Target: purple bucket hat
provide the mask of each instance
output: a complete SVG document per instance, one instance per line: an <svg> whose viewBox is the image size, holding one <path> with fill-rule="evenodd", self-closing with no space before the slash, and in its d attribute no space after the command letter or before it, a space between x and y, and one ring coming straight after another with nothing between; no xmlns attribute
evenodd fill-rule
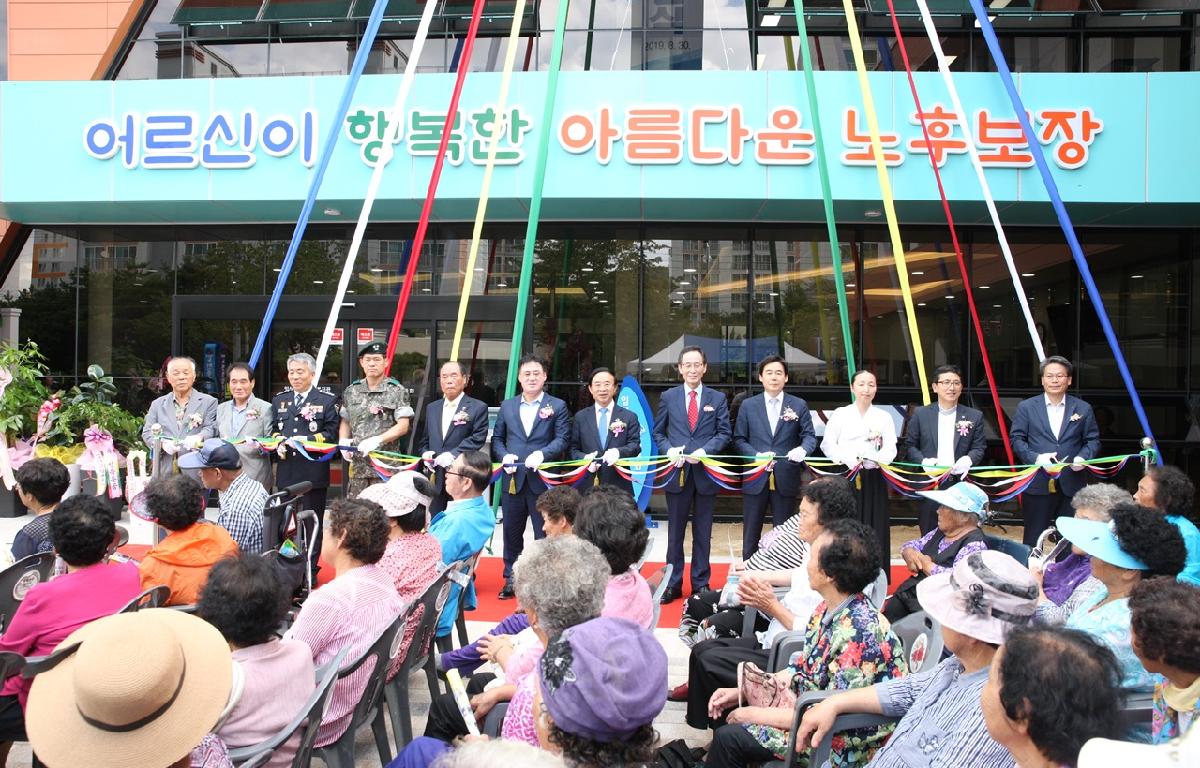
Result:
<svg viewBox="0 0 1200 768"><path fill-rule="evenodd" d="M593 741L610 742L628 738L642 726L652 723L665 706L667 691L667 656L661 645L650 632L625 619L601 617L570 628L549 643L540 661L540 686L543 703L556 726L564 731Z"/></svg>

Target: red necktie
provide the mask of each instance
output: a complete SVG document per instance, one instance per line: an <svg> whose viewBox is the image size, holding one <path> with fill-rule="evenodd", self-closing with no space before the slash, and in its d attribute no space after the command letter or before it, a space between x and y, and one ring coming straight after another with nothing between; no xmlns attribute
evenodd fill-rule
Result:
<svg viewBox="0 0 1200 768"><path fill-rule="evenodd" d="M691 390L687 413L690 431L694 431L697 425L699 416L696 390Z"/></svg>

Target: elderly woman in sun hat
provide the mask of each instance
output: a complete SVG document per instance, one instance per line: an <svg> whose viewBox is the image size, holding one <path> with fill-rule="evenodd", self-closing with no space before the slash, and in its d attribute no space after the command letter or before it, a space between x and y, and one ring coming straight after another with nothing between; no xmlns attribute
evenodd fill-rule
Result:
<svg viewBox="0 0 1200 768"><path fill-rule="evenodd" d="M566 763L576 768L638 767L653 764L656 735L652 725L667 701L667 656L659 641L648 631L625 619L600 617L568 629L549 642L540 662L540 678L533 705L539 742L544 749L562 754Z"/></svg>
<svg viewBox="0 0 1200 768"><path fill-rule="evenodd" d="M439 574L442 552L440 542L426 531L428 523L428 508L435 490L426 478L414 471L404 471L396 474L386 482L368 486L357 497L380 504L388 518L389 528L387 547L378 565L394 579L398 593L405 602L410 602L422 595Z"/></svg>
<svg viewBox="0 0 1200 768"><path fill-rule="evenodd" d="M185 768L190 765L214 768L232 765L221 741L210 735L228 708L231 692L238 688L229 646L218 630L197 617L169 609L149 609L107 617L86 625L69 636L57 649L69 652L58 664L35 676L27 706L27 729L35 756L48 767L87 766L91 768Z"/></svg>
<svg viewBox="0 0 1200 768"><path fill-rule="evenodd" d="M1064 517L1057 518L1056 528L1075 546L1090 556L1092 573L1103 585L1080 604L1067 620L1065 626L1086 632L1105 642L1116 655L1123 671L1122 685L1129 690L1148 692L1154 689L1155 677L1143 667L1132 647L1129 597L1133 588L1144 579L1159 577L1175 578L1184 567L1186 550L1183 538L1178 529L1157 512L1130 504L1119 505L1110 510L1111 521L1107 523Z"/></svg>
<svg viewBox="0 0 1200 768"><path fill-rule="evenodd" d="M949 764L985 768L1013 765L1008 751L988 735L979 700L995 653L1011 629L1029 624L1033 614L1039 589L1026 567L1004 553L988 550L969 554L950 570L930 576L917 585L917 596L922 609L940 624L946 649L954 654L928 670L872 686L840 693L809 709L801 722L798 743L818 744L839 714L858 712L880 714L901 718L890 740L879 750L871 764L874 768L895 768L930 764L929 751L932 746Z"/></svg>
<svg viewBox="0 0 1200 768"><path fill-rule="evenodd" d="M969 482L960 482L945 490L923 491L919 495L937 503L937 526L920 538L901 544L900 553L912 575L898 586L882 612L889 621L895 622L906 616L921 610L916 594L916 586L928 576L946 571L972 553L988 549L979 523L987 512L988 498L983 490Z"/></svg>

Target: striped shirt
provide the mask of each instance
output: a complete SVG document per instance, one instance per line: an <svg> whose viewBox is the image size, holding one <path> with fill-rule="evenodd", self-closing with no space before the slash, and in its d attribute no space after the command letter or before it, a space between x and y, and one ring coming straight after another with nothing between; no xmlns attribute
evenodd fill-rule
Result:
<svg viewBox="0 0 1200 768"><path fill-rule="evenodd" d="M404 609L404 603L397 593L391 576L375 564L354 568L313 592L301 609L286 637L306 642L312 650L315 665L319 666L333 659L341 648L350 647L341 669L351 667L372 645ZM348 728L353 710L363 695L372 672L372 665L368 663L359 668L354 674L336 683L334 693L316 738L316 746L325 746L339 739Z"/></svg>
<svg viewBox="0 0 1200 768"><path fill-rule="evenodd" d="M260 554L264 548L263 529L263 512L269 495L261 484L242 471L226 490L219 493L220 512L217 521L237 543L241 552L249 554Z"/></svg>
<svg viewBox="0 0 1200 768"><path fill-rule="evenodd" d="M745 569L763 571L786 570L803 567L809 545L799 538L798 532L801 515L796 514L780 525L775 527L763 537L760 547L745 563Z"/></svg>
<svg viewBox="0 0 1200 768"><path fill-rule="evenodd" d="M941 766L970 766L974 768L1008 768L1016 764L1007 749L996 742L988 734L980 704L981 692L987 681L988 667L967 674L956 657L950 657L929 670L879 684L875 688L884 715L901 719L890 739L870 764L874 768L937 768Z"/></svg>

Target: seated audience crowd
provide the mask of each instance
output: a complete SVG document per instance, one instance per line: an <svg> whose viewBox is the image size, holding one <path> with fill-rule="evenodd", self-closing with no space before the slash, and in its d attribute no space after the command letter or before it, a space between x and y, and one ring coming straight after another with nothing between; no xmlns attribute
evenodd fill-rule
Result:
<svg viewBox="0 0 1200 768"><path fill-rule="evenodd" d="M726 590L702 590L687 602L679 633L690 650L688 681L668 694L666 650L653 633L656 614L650 587L638 571L649 541L644 517L627 493L603 487L553 487L537 500L547 537L526 547L512 574L519 609L465 647L433 655L438 671L456 670L466 678L467 712L451 694L434 691L423 735L405 746L388 767L540 766L648 768L657 765L752 766L788 758L793 743L800 765L809 765L813 748L828 747L831 766L1021 768L1101 765L1132 749L1123 764L1143 764L1130 740L1148 740L1180 750L1200 733L1200 589L1192 481L1176 468L1158 466L1142 477L1136 497L1111 484L1086 485L1073 499L1074 516L1055 521L1062 543L1027 565L987 545L979 525L989 499L968 482L926 494L940 505L937 529L900 547L910 577L885 604L876 534L857 519L853 486L842 477L822 477L803 486L798 513L763 537L756 552L732 566ZM204 522L205 489L184 474L154 480L145 490L146 510L167 534L135 565L114 556L118 530L105 504L93 495L66 498L66 470L51 460L29 460L17 473L22 501L37 515L17 536L12 556L54 550L66 571L29 589L0 635L0 650L30 658L37 675L9 677L0 693L0 767L13 742L29 739L37 765L233 768L228 751L255 746L277 735L283 742L264 765L292 766L302 733L285 731L316 690L315 670L341 654L347 670L415 603L429 605L448 565L480 554L496 525L487 497L492 462L479 450L459 454L444 474L449 505L430 520L428 506L442 490L418 472L402 472L330 507L318 546L332 579L311 592L295 612L275 561L261 555L261 485L244 506L236 450L216 439L192 454L204 485L219 490L223 526ZM340 740L374 676L390 677L413 652L420 616L411 616L388 668L376 671L369 663L335 682L329 705L313 726L318 748ZM664 745L654 725L669 698L687 702L685 721L698 731L685 748ZM461 602L474 606L474 586L452 585L435 632L448 638ZM945 647L919 664L920 649L905 647L915 622L926 621L928 648ZM190 609L137 608L139 592L166 585L169 604ZM851 714L874 715L864 724L844 721ZM424 685L424 673L415 669L410 686Z"/></svg>

